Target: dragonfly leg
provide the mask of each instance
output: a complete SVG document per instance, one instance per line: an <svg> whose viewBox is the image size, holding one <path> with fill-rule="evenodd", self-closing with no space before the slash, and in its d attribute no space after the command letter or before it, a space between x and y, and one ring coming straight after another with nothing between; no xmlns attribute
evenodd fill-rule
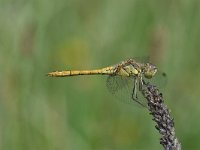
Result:
<svg viewBox="0 0 200 150"><path fill-rule="evenodd" d="M134 87L133 88L132 98L135 101L139 104L144 107L147 107L139 101L138 101L138 97L137 97L137 84L138 84L138 78L135 78L135 81L134 81ZM143 82L142 79L139 78L139 88L140 88L140 86L142 86L143 85ZM140 84L141 84L141 85ZM142 87L141 88L142 88ZM140 89L139 89L140 90ZM142 89L141 90L142 90Z"/></svg>
<svg viewBox="0 0 200 150"><path fill-rule="evenodd" d="M136 77L134 81L133 94L132 92L132 97L135 101L138 97L137 96L137 86L138 82L137 84L138 80Z"/></svg>
<svg viewBox="0 0 200 150"><path fill-rule="evenodd" d="M144 86L143 82L142 77L141 75L139 78L139 91L142 91L143 89L143 84Z"/></svg>

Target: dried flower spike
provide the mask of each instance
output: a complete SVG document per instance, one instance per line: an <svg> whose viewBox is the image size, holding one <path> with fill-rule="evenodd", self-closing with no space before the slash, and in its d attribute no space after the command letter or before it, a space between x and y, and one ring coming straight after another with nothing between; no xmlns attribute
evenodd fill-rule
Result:
<svg viewBox="0 0 200 150"><path fill-rule="evenodd" d="M175 135L174 120L170 115L169 109L167 107L164 103L162 93L159 93L159 90L154 85L150 85L149 83L145 85L145 90L144 88L143 94L147 100L148 102L148 108L150 112L150 113L153 117L153 119L152 120L156 122L156 129L158 130L162 137L160 139L160 144L162 144L165 149L166 150L181 150L181 145Z"/></svg>

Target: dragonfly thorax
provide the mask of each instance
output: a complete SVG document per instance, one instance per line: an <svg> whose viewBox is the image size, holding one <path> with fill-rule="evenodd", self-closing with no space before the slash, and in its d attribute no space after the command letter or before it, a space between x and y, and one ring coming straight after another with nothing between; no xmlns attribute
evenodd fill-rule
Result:
<svg viewBox="0 0 200 150"><path fill-rule="evenodd" d="M137 68L136 68L132 65L127 65L129 66L125 66L124 68L129 75L129 76L133 75L137 75L140 73L138 72L142 72Z"/></svg>
<svg viewBox="0 0 200 150"><path fill-rule="evenodd" d="M136 75L140 74L141 70L139 68L135 68L134 66L130 64L130 65L125 66L118 68L118 70L117 74L123 76L138 76Z"/></svg>

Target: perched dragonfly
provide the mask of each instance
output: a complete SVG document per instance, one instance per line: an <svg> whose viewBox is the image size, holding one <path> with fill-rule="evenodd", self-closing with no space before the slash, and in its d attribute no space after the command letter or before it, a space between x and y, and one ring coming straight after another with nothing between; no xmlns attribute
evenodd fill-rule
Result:
<svg viewBox="0 0 200 150"><path fill-rule="evenodd" d="M89 70L75 70L57 71L48 73L48 76L53 77L64 77L82 75L108 75L107 82L107 86L110 92L118 97L119 93L123 91L127 91L129 91L125 93L123 92L123 95L126 95L126 102L130 102L134 101L138 103L143 106L147 106L139 99L138 98L138 91L142 93L144 86L144 79L150 79L154 77L157 71L157 67L154 65L150 63L141 63L133 59L129 59L124 61L123 61L115 65L99 69ZM125 100L125 97L121 97L124 98Z"/></svg>

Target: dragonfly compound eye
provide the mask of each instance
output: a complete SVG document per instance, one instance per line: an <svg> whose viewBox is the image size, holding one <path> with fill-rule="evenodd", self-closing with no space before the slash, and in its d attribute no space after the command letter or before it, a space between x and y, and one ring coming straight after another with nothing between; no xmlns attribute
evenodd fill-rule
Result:
<svg viewBox="0 0 200 150"><path fill-rule="evenodd" d="M147 63L144 68L144 76L149 79L151 78L156 74L157 70L156 66L152 65L154 64Z"/></svg>

